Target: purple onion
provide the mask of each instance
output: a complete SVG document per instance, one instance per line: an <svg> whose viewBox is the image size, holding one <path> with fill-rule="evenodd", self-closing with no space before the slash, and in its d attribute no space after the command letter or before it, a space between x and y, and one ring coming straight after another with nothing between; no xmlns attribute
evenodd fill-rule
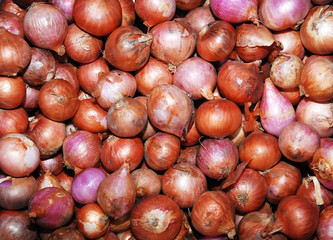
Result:
<svg viewBox="0 0 333 240"><path fill-rule="evenodd" d="M264 92L261 100L260 107L260 117L262 126L265 131L273 135L278 136L284 127L290 123L296 121L296 117L295 110L291 102L283 95L279 91L273 83L270 78L266 78L264 86Z"/></svg>
<svg viewBox="0 0 333 240"><path fill-rule="evenodd" d="M93 203L97 201L97 190L100 183L103 179L107 177L107 174L102 170L98 168L88 168L84 170L79 174L74 177L71 189L71 193L74 200L79 203L82 204Z"/></svg>
<svg viewBox="0 0 333 240"><path fill-rule="evenodd" d="M74 213L74 201L71 195L63 189L55 187L48 187L40 190L35 193L32 197L30 201L28 206L28 210L29 216L32 220L34 222L41 227L46 228L53 229L58 228L65 225L72 217Z"/></svg>
<svg viewBox="0 0 333 240"><path fill-rule="evenodd" d="M52 4L62 11L64 14L69 25L70 24L73 22L73 7L75 0L49 0L48 2Z"/></svg>

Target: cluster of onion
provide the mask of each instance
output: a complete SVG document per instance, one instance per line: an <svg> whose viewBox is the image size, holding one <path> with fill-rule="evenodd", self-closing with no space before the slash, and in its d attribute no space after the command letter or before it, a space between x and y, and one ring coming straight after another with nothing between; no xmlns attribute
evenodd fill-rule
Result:
<svg viewBox="0 0 333 240"><path fill-rule="evenodd" d="M4 0L0 4L0 234L5 239L136 239L140 240L171 239L318 239L332 239L333 157L333 87L332 32L333 7L330 0L259 0L236 1L218 0L44 0Z"/></svg>

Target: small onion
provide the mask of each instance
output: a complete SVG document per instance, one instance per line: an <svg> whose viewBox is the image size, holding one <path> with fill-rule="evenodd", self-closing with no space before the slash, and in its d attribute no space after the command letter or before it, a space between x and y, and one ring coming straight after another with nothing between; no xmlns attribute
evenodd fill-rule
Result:
<svg viewBox="0 0 333 240"><path fill-rule="evenodd" d="M133 179L134 183L136 187L136 195L139 199L140 198L155 194L159 194L161 191L162 186L161 183L161 179L157 174L156 172L151 169L147 168L138 168L131 172L131 176Z"/></svg>
<svg viewBox="0 0 333 240"><path fill-rule="evenodd" d="M23 105L24 100L26 95L26 87L22 77L18 76L14 77L8 77L0 76L0 108L3 109L14 109Z"/></svg>

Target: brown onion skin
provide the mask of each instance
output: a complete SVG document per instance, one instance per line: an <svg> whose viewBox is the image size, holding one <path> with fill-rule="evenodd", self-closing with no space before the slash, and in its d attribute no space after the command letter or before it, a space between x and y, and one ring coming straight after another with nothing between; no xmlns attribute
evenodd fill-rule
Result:
<svg viewBox="0 0 333 240"><path fill-rule="evenodd" d="M127 232L127 231L131 232L130 227L130 213L128 213L123 216L119 218L115 219L114 218L110 218L110 225L109 230L113 232L119 234L117 233L123 232ZM118 238L116 239L118 240Z"/></svg>
<svg viewBox="0 0 333 240"><path fill-rule="evenodd" d="M37 190L40 190L47 187L57 187L63 189L61 185L60 181L57 177L53 175L49 172L47 171L41 175L36 179L37 185Z"/></svg>
<svg viewBox="0 0 333 240"><path fill-rule="evenodd" d="M136 18L135 5L133 1L134 0L118 0L118 1L121 6L122 13L122 17L121 26L128 25L134 25Z"/></svg>
<svg viewBox="0 0 333 240"><path fill-rule="evenodd" d="M69 119L73 117L78 108L80 103L77 97L78 97L77 93L74 88L70 83L65 80L61 79L52 79L43 85L40 90L38 103L41 110L44 115L52 120L57 121L64 121Z"/></svg>
<svg viewBox="0 0 333 240"><path fill-rule="evenodd" d="M163 194L169 197L177 203L180 208L192 208L193 204L199 197L203 193L207 191L207 180L205 176L201 170L197 167L193 165L186 163L178 163L167 169L163 175L162 182L162 190Z"/></svg>
<svg viewBox="0 0 333 240"><path fill-rule="evenodd" d="M14 77L10 77L0 76L0 108L5 109L13 109L23 105L23 104L26 94L25 84L21 76Z"/></svg>
<svg viewBox="0 0 333 240"><path fill-rule="evenodd" d="M34 142L38 148L40 152L41 158L48 158L52 156L58 152L61 148L63 144L66 134L65 124L63 122L59 122L46 118L43 114L39 114L30 121L29 126L26 133Z"/></svg>
<svg viewBox="0 0 333 240"><path fill-rule="evenodd" d="M192 28L195 32L198 37L198 35L199 33L202 27L203 27L211 22L215 21L215 17L212 12L209 6L204 5L199 7L198 7L191 10L187 12L187 13L184 20L189 23Z"/></svg>
<svg viewBox="0 0 333 240"><path fill-rule="evenodd" d="M153 40L151 46L151 55L156 58L168 64L171 64L172 67L177 66L183 61L188 58L192 55L195 49L196 37L195 33L188 23L181 21L174 20L172 21L166 21L158 24L153 27L150 32L153 34Z"/></svg>
<svg viewBox="0 0 333 240"><path fill-rule="evenodd" d="M69 226L65 226L56 229L49 235L48 240L64 240L68 239L77 240L84 240L85 238L83 234L76 228Z"/></svg>
<svg viewBox="0 0 333 240"><path fill-rule="evenodd" d="M228 61L220 68L218 73L217 80L217 85L222 95L235 103L239 104L243 104L249 102L253 103L257 103L261 98L263 94L264 88L264 84L260 75L258 65L255 63L245 63L237 61Z"/></svg>
<svg viewBox="0 0 333 240"><path fill-rule="evenodd" d="M275 165L280 161L282 155L278 143L278 139L274 136L270 134L263 132L259 130L255 130L255 131L249 134L242 142L239 147L239 157L241 162L248 162L247 167L260 171L263 171L271 168Z"/></svg>
<svg viewBox="0 0 333 240"><path fill-rule="evenodd" d="M61 186L68 192L70 193L71 192L71 188L74 177L74 173L73 173L69 171L65 168L63 168L63 169L60 173L56 175L57 177L60 181Z"/></svg>
<svg viewBox="0 0 333 240"><path fill-rule="evenodd" d="M204 0L176 0L176 7L179 9L187 11L194 9L200 6L204 3Z"/></svg>
<svg viewBox="0 0 333 240"><path fill-rule="evenodd" d="M8 11L0 11L0 27L3 27L9 31L9 32L14 34L22 38L24 38L23 23L22 19L20 17L13 13Z"/></svg>
<svg viewBox="0 0 333 240"><path fill-rule="evenodd" d="M161 179L154 170L147 168L138 168L131 172L131 176L133 179L134 183L136 187L136 194L137 198L142 198L151 195L160 193L162 188Z"/></svg>
<svg viewBox="0 0 333 240"><path fill-rule="evenodd" d="M219 61L223 59L228 57L234 48L236 43L236 32L233 26L228 22L220 20L215 21L211 22L202 27L198 35L196 43L196 48L199 55L204 59L211 62Z"/></svg>
<svg viewBox="0 0 333 240"><path fill-rule="evenodd" d="M134 26L121 26L112 32L108 37L105 43L104 54L107 61L114 67L124 71L135 71L142 67L146 64L149 59L150 55L150 47L152 43L153 39L151 33L144 34L140 29Z"/></svg>
<svg viewBox="0 0 333 240"><path fill-rule="evenodd" d="M192 209L191 216L191 222L195 229L200 233L206 236L217 236L223 234L228 234L228 237L232 239L236 235L235 228L235 209L233 204L225 192L219 191L207 191L201 195L194 204Z"/></svg>
<svg viewBox="0 0 333 240"><path fill-rule="evenodd" d="M300 88L299 90L299 86L296 87L291 89L284 89L278 88L278 89L282 95L283 95L291 102L294 107L298 106L298 105L302 98Z"/></svg>
<svg viewBox="0 0 333 240"><path fill-rule="evenodd" d="M80 28L89 33L93 35L100 36L105 36L109 34L115 30L121 24L122 18L122 11L120 3L116 0L104 0L100 1L88 0L76 0L73 7L73 17L75 22Z"/></svg>
<svg viewBox="0 0 333 240"><path fill-rule="evenodd" d="M71 63L56 63L55 73L54 78L57 79L62 79L68 81L74 88L78 93L80 89L80 87L79 82L77 76L77 67L75 66Z"/></svg>
<svg viewBox="0 0 333 240"><path fill-rule="evenodd" d="M43 173L48 172L54 175L56 175L60 173L63 169L64 168L63 157L62 152L59 152L59 153L52 157L47 159L42 159L40 163L39 170L40 173Z"/></svg>
<svg viewBox="0 0 333 240"><path fill-rule="evenodd" d="M161 171L165 170L169 168L177 161L180 151L181 147L179 138L171 134L166 133L162 132L158 132L144 142L144 158L147 165L152 169L157 171Z"/></svg>
<svg viewBox="0 0 333 240"><path fill-rule="evenodd" d="M0 228L1 236L3 239L10 240L23 239L30 240L34 240L38 239L38 234L36 226L29 218L27 211L16 211L4 210L0 210Z"/></svg>
<svg viewBox="0 0 333 240"><path fill-rule="evenodd" d="M1 10L6 11L13 13L19 17L22 21L24 18L25 13L26 15L26 10L22 8L15 3L11 0L4 0L2 3L2 5L0 7Z"/></svg>
<svg viewBox="0 0 333 240"><path fill-rule="evenodd" d="M155 58L151 56L146 64L141 68L136 71L134 75L135 78L137 83L137 89L142 95L146 96L157 86L164 84L172 84L173 82L173 74L169 71L168 66L168 65L163 62L158 60Z"/></svg>
<svg viewBox="0 0 333 240"><path fill-rule="evenodd" d="M25 133L25 132L28 127L29 122L28 119L28 115L26 111L22 108L15 108L17 109L8 110L4 109L0 109L0 136L3 136L10 133Z"/></svg>
<svg viewBox="0 0 333 240"><path fill-rule="evenodd" d="M120 168L126 161L130 167L130 172L137 168L140 164L143 158L144 154L144 147L143 143L141 139L137 137L127 138L120 138L114 135L110 135L103 143L102 145L100 158L104 168L109 172L113 172Z"/></svg>
<svg viewBox="0 0 333 240"><path fill-rule="evenodd" d="M267 187L267 201L272 204L277 204L283 199L288 196L296 194L297 190L301 183L302 178L300 169L286 162L281 160L264 175L266 181Z"/></svg>
<svg viewBox="0 0 333 240"><path fill-rule="evenodd" d="M216 138L222 138L230 135L234 133L241 125L242 119L242 115L239 107L233 102L227 99L221 99L215 99L207 101L201 104L198 108L195 115L195 123L197 128L200 133L209 137Z"/></svg>
<svg viewBox="0 0 333 240"><path fill-rule="evenodd" d="M23 71L24 69L29 63L31 59L31 49L28 43L22 38L16 35L9 32L4 28L0 27L1 48L0 55L0 60L1 64L0 69L0 75L7 76L15 76L19 73Z"/></svg>
<svg viewBox="0 0 333 240"><path fill-rule="evenodd" d="M198 151L200 147L200 145L198 144L196 145L183 147L180 152L179 159L178 157L177 163L190 163L188 164L196 165L196 160Z"/></svg>
<svg viewBox="0 0 333 240"><path fill-rule="evenodd" d="M181 211L179 207L173 200L168 197L164 195L158 194L153 194L155 195L148 196L144 198L135 205L131 213L130 219L131 227L133 233L138 240L164 240L173 239L177 235L181 228L182 219L182 215Z"/></svg>
<svg viewBox="0 0 333 240"><path fill-rule="evenodd" d="M68 32L64 41L64 45L67 53L70 58L77 62L82 63L89 63L94 61L100 56L103 49L103 43L102 39L96 37L84 31L77 26L78 25L74 23L68 26Z"/></svg>

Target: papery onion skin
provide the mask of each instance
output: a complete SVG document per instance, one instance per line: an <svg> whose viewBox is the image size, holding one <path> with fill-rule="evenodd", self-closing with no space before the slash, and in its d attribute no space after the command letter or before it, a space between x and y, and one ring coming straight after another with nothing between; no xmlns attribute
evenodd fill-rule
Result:
<svg viewBox="0 0 333 240"><path fill-rule="evenodd" d="M0 75L9 76L15 76L25 68L29 63L31 59L31 50L29 44L22 38L16 35L9 32L4 28L0 27L1 46L0 57L1 64L0 67Z"/></svg>
<svg viewBox="0 0 333 240"><path fill-rule="evenodd" d="M319 221L317 229L317 235L319 240L323 240L333 238L333 229L332 225L333 217L332 219L333 210L333 206L332 205L328 206L320 212Z"/></svg>
<svg viewBox="0 0 333 240"><path fill-rule="evenodd" d="M11 33L16 35L22 38L24 38L23 23L22 19L15 14L11 12L7 11L0 11L0 27L4 27L6 29Z"/></svg>
<svg viewBox="0 0 333 240"><path fill-rule="evenodd" d="M64 55L65 51L63 44L68 31L68 26L66 18L63 12L51 4L41 3L32 6L29 8L24 18L24 30L26 38L31 42L34 46L47 49L52 50L56 52L60 55Z"/></svg>
<svg viewBox="0 0 333 240"><path fill-rule="evenodd" d="M162 186L161 183L161 179L154 170L147 168L138 168L131 172L131 177L133 178L136 188L136 194L137 198L140 198L155 194L159 194L161 191Z"/></svg>
<svg viewBox="0 0 333 240"><path fill-rule="evenodd" d="M40 154L38 149L34 142L24 134L16 133L11 133L1 137L0 142L0 153L1 151L0 160L0 169L5 173L13 177L23 177L28 175L32 173L39 166L40 160Z"/></svg>
<svg viewBox="0 0 333 240"><path fill-rule="evenodd" d="M154 194L143 199L135 205L131 213L130 219L131 227L133 233L138 240L164 240L173 239L177 235L181 228L182 219L182 215L181 211L179 207L173 200L168 197L164 195L158 194Z"/></svg>
<svg viewBox="0 0 333 240"><path fill-rule="evenodd" d="M74 176L73 178L74 173L73 172L68 170L67 168L63 168L63 169L60 173L56 175L57 177L60 181L61 186L68 192L70 193L71 192L71 188L73 180Z"/></svg>
<svg viewBox="0 0 333 240"><path fill-rule="evenodd" d="M242 121L242 115L239 107L233 102L227 99L221 99L215 99L207 101L203 103L199 106L195 115L195 123L198 130L201 134L214 138L222 138L230 135L237 131L241 125Z"/></svg>
<svg viewBox="0 0 333 240"><path fill-rule="evenodd" d="M331 54L333 52L333 48L330 43L333 39L332 31L333 27L332 22L332 16L333 6L329 5L325 5L323 6L316 6L311 9L309 13L306 17L299 31L302 42L305 48L314 54L327 55Z"/></svg>
<svg viewBox="0 0 333 240"><path fill-rule="evenodd" d="M41 175L36 179L37 185L37 190L40 190L47 187L53 187L62 188L60 181L56 176L47 171Z"/></svg>
<svg viewBox="0 0 333 240"><path fill-rule="evenodd" d="M15 108L17 109L8 110L4 109L0 109L0 136L7 135L5 134L12 133L25 133L25 132L28 127L29 122L28 119L28 115L26 111L22 108Z"/></svg>
<svg viewBox="0 0 333 240"><path fill-rule="evenodd" d="M5 109L13 109L22 106L24 100L26 95L25 84L22 78L23 77L18 76L14 77L8 77L0 76L0 108Z"/></svg>
<svg viewBox="0 0 333 240"><path fill-rule="evenodd" d="M73 7L73 17L75 22L80 28L93 35L100 36L105 36L109 34L117 28L121 24L122 16L121 7L120 3L116 0L105 0L99 1L89 0L76 0Z"/></svg>

